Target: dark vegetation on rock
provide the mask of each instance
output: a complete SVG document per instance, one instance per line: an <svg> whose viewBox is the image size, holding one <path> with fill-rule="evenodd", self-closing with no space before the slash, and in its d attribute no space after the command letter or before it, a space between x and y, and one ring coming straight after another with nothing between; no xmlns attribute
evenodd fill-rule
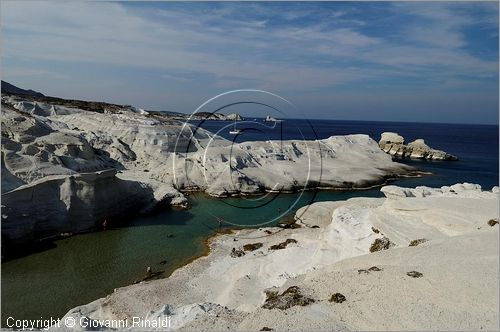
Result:
<svg viewBox="0 0 500 332"><path fill-rule="evenodd" d="M253 251L258 249L262 247L263 245L263 243L254 243L250 244L246 244L243 246L243 250L246 251Z"/></svg>
<svg viewBox="0 0 500 332"><path fill-rule="evenodd" d="M339 293L334 293L329 300L331 302L337 303L341 303L345 301L346 301L346 297L343 294Z"/></svg>
<svg viewBox="0 0 500 332"><path fill-rule="evenodd" d="M418 246L418 245L428 241L427 239L422 238L420 239L412 240L409 244L409 246Z"/></svg>
<svg viewBox="0 0 500 332"><path fill-rule="evenodd" d="M488 225L492 227L499 223L497 219L492 219L488 221Z"/></svg>
<svg viewBox="0 0 500 332"><path fill-rule="evenodd" d="M245 252L242 250L234 248L232 248L232 252L231 252L230 256L234 258L240 257L245 255Z"/></svg>
<svg viewBox="0 0 500 332"><path fill-rule="evenodd" d="M388 238L384 236L384 237L376 239L375 240L370 247L370 249L369 249L372 253L377 251L386 250L395 245L391 242Z"/></svg>
<svg viewBox="0 0 500 332"><path fill-rule="evenodd" d="M411 272L407 272L407 275L414 278L419 278L423 276L423 274L417 271L409 271Z"/></svg>
<svg viewBox="0 0 500 332"><path fill-rule="evenodd" d="M369 268L368 271L382 271L382 269L377 267L378 266L373 266Z"/></svg>
<svg viewBox="0 0 500 332"><path fill-rule="evenodd" d="M315 300L311 298L304 296L298 286L291 286L282 293L280 295L278 291L266 291L266 298L265 302L262 307L266 309L277 309L284 310L294 306L306 306L310 304L315 302Z"/></svg>
<svg viewBox="0 0 500 332"><path fill-rule="evenodd" d="M268 248L271 250L277 250L284 249L289 245L287 244L293 243L297 243L297 241L293 239L287 239L287 240L276 245L273 245Z"/></svg>
<svg viewBox="0 0 500 332"><path fill-rule="evenodd" d="M358 274L364 273L367 274L370 272L376 272L384 270L376 266L373 266L367 269L360 269L358 270Z"/></svg>

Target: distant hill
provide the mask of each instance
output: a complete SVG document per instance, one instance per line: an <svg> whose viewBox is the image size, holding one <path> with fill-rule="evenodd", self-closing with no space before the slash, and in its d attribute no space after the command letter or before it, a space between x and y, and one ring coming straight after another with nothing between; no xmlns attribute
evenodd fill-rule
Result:
<svg viewBox="0 0 500 332"><path fill-rule="evenodd" d="M43 97L45 96L41 93L30 89L26 90L13 85L7 82L2 80L1 83L1 93L3 94L5 93L19 95L25 95L37 97Z"/></svg>
<svg viewBox="0 0 500 332"><path fill-rule="evenodd" d="M104 102L88 101L68 99L48 96L33 90L28 90L22 89L2 80L1 83L1 90L2 94L8 94L20 96L28 100L59 105L61 106L77 108L89 111L101 113L108 111L113 113L118 111L123 108L129 108L132 106L126 105L120 105Z"/></svg>
<svg viewBox="0 0 500 332"><path fill-rule="evenodd" d="M20 96L25 99L40 102L54 104L67 107L72 107L94 112L102 113L106 111L113 113L117 112L124 108L136 109L129 105L121 105L105 102L89 101L69 99L47 96L39 92L32 90L28 90L17 87L3 80L1 82L1 93L4 94L15 95ZM186 117L186 114L172 111L147 111L149 114L174 117L175 116L182 117Z"/></svg>

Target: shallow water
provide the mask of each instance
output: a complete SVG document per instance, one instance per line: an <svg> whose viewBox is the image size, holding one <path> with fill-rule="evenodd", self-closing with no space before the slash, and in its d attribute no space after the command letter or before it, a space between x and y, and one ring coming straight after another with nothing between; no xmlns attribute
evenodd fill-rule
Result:
<svg viewBox="0 0 500 332"><path fill-rule="evenodd" d="M359 192L318 192L316 197L314 191L304 192L295 206L294 204L299 196L295 194L274 195L267 198L267 204L254 195L247 199L231 198L223 200L210 198L201 194L191 194L190 199L191 208L186 211L167 210L148 217L137 218L127 227L100 232L79 235L54 242L55 247L44 251L10 261L2 264L2 319L12 316L16 318L60 317L73 307L90 302L111 293L114 288L130 284L144 276L146 267L151 266L154 272L164 271L162 276L169 276L174 270L207 251L204 241L219 229L219 224L215 216L222 217L225 221L225 227L232 223L236 227L253 227L258 224L277 225L274 219L285 213L290 205L293 210L309 203L313 198L317 201L346 199L357 195L370 196L380 196L378 189ZM256 210L247 208L264 204Z"/></svg>
<svg viewBox="0 0 500 332"><path fill-rule="evenodd" d="M251 196L244 198L213 199L201 194L191 194L190 199L191 208L185 211L165 210L154 215L135 219L126 227L101 232L79 235L54 242L54 248L2 263L2 324L9 315L19 319L60 317L73 307L93 301L110 293L117 287L128 285L143 277L147 266L165 276L206 251L205 240L216 232L219 227L216 217L224 218L226 227L231 223L239 227L263 225L275 225L280 216L292 214L295 210L314 201L344 200L356 196L381 197L379 188L362 191L308 191L297 194L285 194L262 197ZM406 161L404 162L435 174L429 176L395 180L394 184L411 187L422 185L437 187L466 181L481 184L486 190L498 184L498 126L436 125L331 121L322 121L313 125L319 138L327 137L331 134L366 133L378 141L379 132L392 130L399 132L409 139L424 137L431 146L459 156L461 161L447 162ZM220 122L206 123L207 129L216 130ZM255 137L247 135L246 140L268 139L269 135ZM290 139L294 134L285 130Z"/></svg>

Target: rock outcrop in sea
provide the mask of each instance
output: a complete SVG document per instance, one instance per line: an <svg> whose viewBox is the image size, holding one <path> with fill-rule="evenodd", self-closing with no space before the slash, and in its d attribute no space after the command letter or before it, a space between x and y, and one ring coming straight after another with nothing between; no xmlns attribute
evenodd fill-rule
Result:
<svg viewBox="0 0 500 332"><path fill-rule="evenodd" d="M317 141L277 141L233 143L203 129L177 119L177 115L164 114L126 106L94 102L63 100L51 97L21 96L3 94L2 102L2 235L6 241L21 242L62 233L78 232L98 228L105 220L118 222L131 211L150 211L158 204L185 205L187 201L182 192L188 190L203 191L214 196L244 195L275 191L287 192L319 187L340 188L361 188L383 183L386 178L411 173L413 168L395 162L378 148L378 144L366 135L335 136Z"/></svg>
<svg viewBox="0 0 500 332"><path fill-rule="evenodd" d="M405 145L405 141L403 137L396 133L392 132L383 132L379 144L380 148L385 152L396 157L401 158L436 160L446 160L453 161L458 160L458 157L447 153L443 151L434 149L428 146L423 139L418 139Z"/></svg>

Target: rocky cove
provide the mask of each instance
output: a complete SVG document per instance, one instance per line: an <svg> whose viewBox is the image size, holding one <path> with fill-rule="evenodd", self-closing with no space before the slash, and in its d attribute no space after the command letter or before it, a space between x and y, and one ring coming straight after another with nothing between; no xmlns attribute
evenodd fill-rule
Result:
<svg viewBox="0 0 500 332"><path fill-rule="evenodd" d="M76 310L89 319L123 318L147 307L159 318L169 313L177 315L177 328L199 328L202 324L195 316L214 322L216 316L228 317L221 321L235 329L247 329L251 325L240 320L260 303L264 303L267 285L244 284L242 277L261 281L261 277L250 273L237 277L235 287L255 288L255 293L249 293L252 300L246 307L236 299L217 293L187 298L166 297L161 292L151 305L143 307L130 302L130 298L147 299L149 294L187 282L174 276L183 272L177 269L207 251L205 240L217 233L216 216L223 216L226 221L237 220L244 226L255 228L213 238L209 241L210 263L230 256L232 247L245 252L240 263L269 252L272 262L259 264L266 269L285 264L286 271L269 271L273 286L268 293L287 296L289 287L298 287L297 294L321 303L322 298L303 285L287 281L321 267L321 260L297 272L286 262L291 251L297 250L295 259L308 252L302 245L324 236L330 213L342 214L337 220L344 220L346 215L335 207L348 203L339 202L356 196L371 197L387 196L392 202L405 198L424 198L428 196L460 196L454 198L486 199L486 207L497 199L497 192L482 193L479 187L466 185L440 190L429 189L416 190L385 187L382 194L378 189L353 192L349 190L383 184L388 178L414 175L415 168L397 163L366 135L337 136L317 141L285 141L281 150L269 142L243 142L231 147L222 139L211 139L209 131L182 128L181 123L168 117L151 116L127 107L100 112L72 110L60 117L61 107L30 101L17 106L15 97L5 102L5 121L17 117L27 119L7 124L13 126L28 121L36 127L19 130L2 126L8 144L2 146L3 174L12 174L6 178L2 212L6 211L20 219L25 237L19 235L20 243L51 235L101 229L103 219L130 226L58 240L56 250L47 250L31 256L32 263L23 265L15 260L4 266L6 285L22 274L29 276L28 266L48 278L34 283L28 290L36 294L52 276L42 265L53 262L50 266L64 275L61 289L78 284L77 295L60 294L45 306L57 308L54 314L63 315L69 307L57 307L57 298L71 297L72 307L112 293L115 287L129 285L143 276L145 266L151 266L164 277L175 271L173 280L143 282ZM256 214L227 213L226 204L250 204L240 194L251 195L273 190L277 193L289 191L298 193L279 196ZM401 231L388 224L384 226L370 224L393 243L389 251L423 237L440 241L446 239L434 232L419 234L412 228L404 238L394 238ZM256 224L281 217L280 209L300 220L301 230L282 230L273 227L257 229ZM367 253L374 240L383 237L374 231L362 245L345 244L353 251L331 258L341 260ZM493 218L496 212L488 206L483 215L475 216L474 223L460 230L460 235L482 225L482 218ZM112 308L127 308L114 315L93 313L102 302L112 303ZM190 205L190 209L182 211L163 211L158 205ZM241 241L242 237L260 238L262 232L277 233L267 239ZM306 214L297 209L318 201L334 202L313 205ZM146 215L132 224L123 223L136 213ZM36 317L37 311L17 307L17 311ZM318 187L338 188L342 190L316 192L310 189ZM294 306L289 308L300 318L307 314ZM202 258L184 269L190 271L206 259ZM178 140L168 132L188 132ZM48 127L47 135L32 136L41 129ZM397 184L411 183L412 178L401 178ZM244 250L257 243L262 244L255 251ZM159 208L158 219L147 213ZM86 290L97 286L98 292L89 295ZM348 291L341 290L348 302L352 298ZM22 209L8 209L16 206L16 202L23 202ZM97 280L103 276L111 281L105 284ZM26 284L11 289L26 291ZM63 258L64 269L54 262ZM300 238L305 230L313 237ZM5 213L4 227L11 217ZM309 166L307 152L314 158ZM296 201L299 192L304 192L303 198ZM319 251L339 249L317 247ZM367 264L355 263L368 271ZM230 198L212 200L210 196ZM61 145L58 131L64 134ZM379 266L385 271L391 271L388 266ZM91 277L88 281L81 280L83 275ZM361 220L356 213L354 225ZM277 323L266 319L271 327ZM46 212L53 218L42 218ZM199 137L190 144L191 136ZM68 315L77 317L73 309ZM44 287L54 293L54 287ZM26 131L27 137L17 134ZM376 215L385 215L383 209ZM50 294L40 296L50 299Z"/></svg>
<svg viewBox="0 0 500 332"><path fill-rule="evenodd" d="M486 1L469 2L259 1L243 2L205 1L1 1L2 46L0 143L1 301L0 330L106 331L500 331L500 237L498 41L498 3Z"/></svg>
<svg viewBox="0 0 500 332"><path fill-rule="evenodd" d="M386 197L357 197L346 200L318 202L301 208L294 214L298 227L287 229L271 227L238 230L228 234L219 234L209 240L210 253L177 270L167 279L148 281L114 290L112 294L69 311L65 316L80 321L132 320L138 316L153 320L170 318L174 330L219 330L226 328L233 330L289 329L308 330L312 323L318 329L332 328L364 330L368 328L413 329L419 326L436 329L446 326L492 329L498 324L496 313L498 306L496 275L498 264L495 254L498 243L498 187L486 192L477 185L464 183L442 188L418 187L414 189L390 186L380 189ZM375 313L375 319L368 319L370 313ZM466 295L460 291L465 285L467 290ZM432 296L438 289L440 296ZM464 295L469 301L460 301Z"/></svg>
<svg viewBox="0 0 500 332"><path fill-rule="evenodd" d="M226 221L237 221L239 226L226 225L223 231L228 227L235 228L253 228L255 223L265 223L279 215L277 211L295 204L294 210L313 201L318 201L346 199L356 195L371 196L379 196L379 190L351 191L321 191L315 197L313 191L306 191L299 199L299 194L279 195L268 204L258 209L258 214L243 213L238 209L230 209L228 204L249 207L255 204L239 197L219 199L200 193L192 193L188 196L189 208L180 210L165 208L144 216L130 217L122 221L123 227L110 225L107 231L90 232L44 242L28 255L2 262L2 277L4 288L2 294L2 317L15 316L36 318L41 315L46 316L62 317L69 309L112 293L115 288L130 285L144 277L147 265L153 268L153 272L161 273L158 277L165 278L178 268L201 256L207 254L209 249L207 240L220 230L215 216L223 217ZM276 225L276 221L269 225Z"/></svg>
<svg viewBox="0 0 500 332"><path fill-rule="evenodd" d="M43 313L61 316L72 306L106 295L115 287L129 284L143 277L145 266L151 266L164 277L193 258L207 252L205 241L217 227L214 217L222 215L228 220L241 220L241 216L225 216L224 203L208 216L205 209L215 203L195 193L200 192L216 197L246 194L261 194L271 190L293 192L320 186L340 188L363 187L383 183L386 178L414 172L413 168L392 162L390 158L381 152L374 141L363 135L333 138L322 142L285 142L283 150L278 151L274 143L250 142L235 146L201 128L194 128L175 115L151 113L126 106L40 97L9 95L4 93L2 99L2 260L21 257L3 264L4 302L9 304L3 316L14 313L28 317L39 316L35 302L44 298L42 307L51 309ZM301 200L296 204L296 195L275 200L267 207L269 212L258 211L263 223L271 219L281 219L277 209L282 209L284 217L312 199L311 193L306 193L307 200ZM339 162L339 172L324 178L319 167L308 169L308 148L316 164L327 152L330 165ZM27 287L20 276L28 276L35 271L39 277L30 283L30 304L18 300ZM355 146L353 158L337 158L336 154ZM113 276L109 282L84 282L89 278L93 279L98 275ZM187 213L171 211L161 212L170 206L186 208L189 202L190 208ZM350 174L351 163L358 163L361 174ZM109 231L66 238L72 235L103 230L105 222ZM149 233L149 223L159 225L165 230ZM175 220L173 225L164 225L164 218ZM100 243L94 248L88 247L88 241ZM131 255L128 246L133 246L138 254ZM255 218L242 222L249 225L255 223ZM69 284L79 285L74 291ZM175 256L165 250L179 252ZM74 265L72 257L81 263ZM166 237L171 245L163 243ZM366 148L371 154L363 155ZM236 198L238 204L246 204Z"/></svg>
<svg viewBox="0 0 500 332"><path fill-rule="evenodd" d="M333 136L327 139L311 141L249 142L234 144L205 130L157 113L152 114L132 107L103 104L101 109L89 108L85 109L36 101L13 95L3 95L2 100L2 229L3 245L20 244L65 233L70 234L101 228L104 222L113 223L132 213L144 214L152 211L158 204L182 206L187 202L182 192L197 190L217 197L262 193L267 191L290 192L314 188L355 189L384 183L387 178L415 174L415 168L395 162L378 147L377 143L365 135ZM85 107L85 102L79 102L78 107Z"/></svg>

